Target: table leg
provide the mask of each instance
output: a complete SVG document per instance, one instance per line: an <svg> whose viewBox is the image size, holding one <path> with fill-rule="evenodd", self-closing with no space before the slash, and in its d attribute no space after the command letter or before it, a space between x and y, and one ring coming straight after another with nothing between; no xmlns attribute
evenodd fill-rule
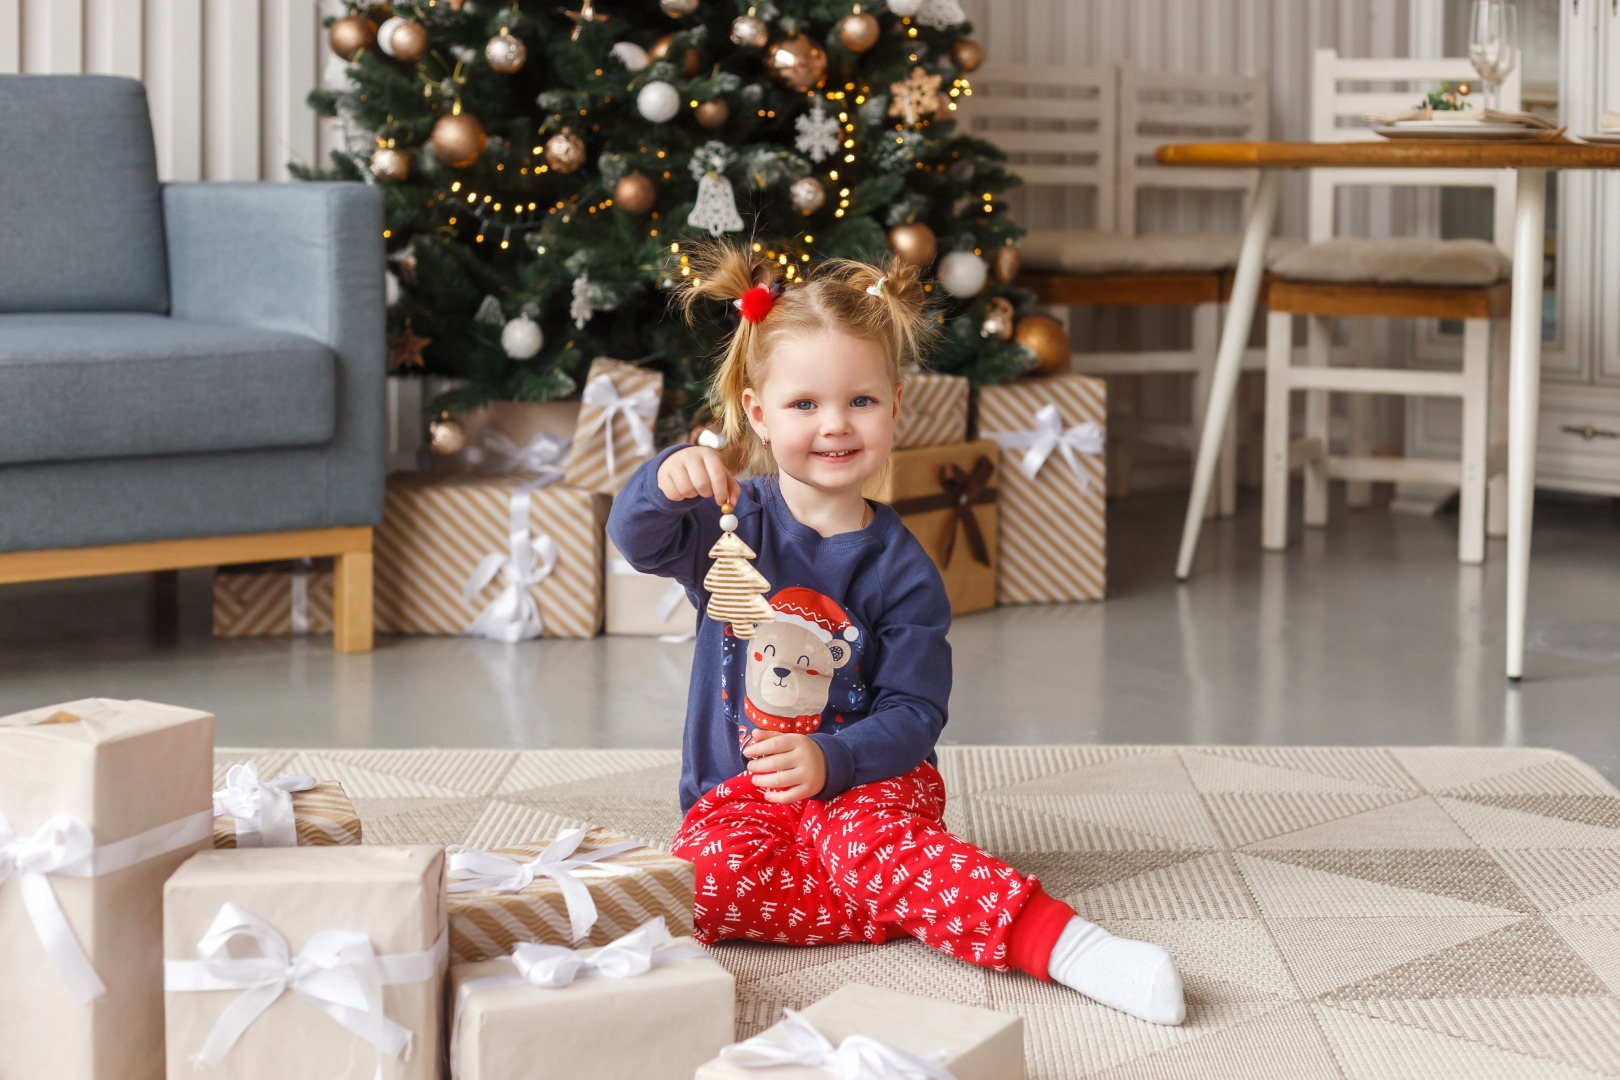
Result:
<svg viewBox="0 0 1620 1080"><path fill-rule="evenodd" d="M1273 230L1280 196L1281 176L1276 170L1262 170L1248 218L1207 399L1207 408L1201 432L1190 499L1176 569L1177 580L1188 580L1205 510L1215 478L1223 440L1255 312L1268 243Z"/></svg>
<svg viewBox="0 0 1620 1080"><path fill-rule="evenodd" d="M1506 673L1511 681L1522 678L1535 476L1536 434L1540 386L1546 169L1519 169L1514 229L1509 392L1507 627Z"/></svg>

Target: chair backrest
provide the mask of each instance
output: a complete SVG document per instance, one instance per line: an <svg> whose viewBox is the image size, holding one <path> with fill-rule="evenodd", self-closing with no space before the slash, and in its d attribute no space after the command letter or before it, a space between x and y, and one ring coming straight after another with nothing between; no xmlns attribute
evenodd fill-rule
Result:
<svg viewBox="0 0 1620 1080"><path fill-rule="evenodd" d="M1118 140L1118 228L1130 236L1138 233L1139 195L1144 189L1253 190L1259 175L1253 170L1209 169L1159 166L1152 157L1160 145L1177 142L1262 141L1268 138L1268 84L1265 74L1232 75L1140 70L1129 63L1120 65Z"/></svg>
<svg viewBox="0 0 1620 1080"><path fill-rule="evenodd" d="M0 312L107 311L167 313L169 303L160 192L145 87L134 79L95 75L0 75L0 187L6 201L0 233Z"/></svg>
<svg viewBox="0 0 1620 1080"><path fill-rule="evenodd" d="M1346 59L1331 49L1318 49L1314 56L1311 113L1311 139L1320 142L1368 141L1382 139L1362 117L1367 114L1385 114L1413 107L1442 82L1479 84L1470 61L1460 58L1394 59ZM1334 231L1334 195L1339 186L1475 187L1495 190L1493 242L1511 255L1512 224L1517 172L1512 169L1311 169L1309 176L1308 238L1312 243L1330 238ZM1501 109L1514 112L1521 108L1521 78L1517 67L1501 87ZM1475 98L1475 108L1484 107L1482 98Z"/></svg>
<svg viewBox="0 0 1620 1080"><path fill-rule="evenodd" d="M1008 155L1011 168L1027 185L1094 188L1096 192L1096 228L1105 232L1116 229L1116 140L1118 76L1115 66L1082 67L1023 65L986 65L971 75L972 97L962 110L968 130L994 144Z"/></svg>

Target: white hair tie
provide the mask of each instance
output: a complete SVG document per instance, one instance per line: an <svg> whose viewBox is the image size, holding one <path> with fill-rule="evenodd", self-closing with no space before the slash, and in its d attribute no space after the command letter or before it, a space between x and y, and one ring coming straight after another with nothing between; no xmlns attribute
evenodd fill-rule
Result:
<svg viewBox="0 0 1620 1080"><path fill-rule="evenodd" d="M875 283L866 287L865 292L875 297L882 297L883 293L883 286L886 281L886 275L879 278Z"/></svg>

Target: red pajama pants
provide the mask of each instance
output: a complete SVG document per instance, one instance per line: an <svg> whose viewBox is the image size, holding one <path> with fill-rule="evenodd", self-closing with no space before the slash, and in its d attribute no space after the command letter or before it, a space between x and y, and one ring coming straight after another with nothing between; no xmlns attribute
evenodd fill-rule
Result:
<svg viewBox="0 0 1620 1080"><path fill-rule="evenodd" d="M961 959L998 970L1019 969L1045 980L1047 956L1074 911L1046 894L1037 882L944 828L945 788L938 771L926 762L902 776L856 787L831 799L771 804L746 773L716 786L692 807L675 839L673 853L696 864L695 936L705 944L732 938L807 945L860 941L877 943L908 934Z"/></svg>

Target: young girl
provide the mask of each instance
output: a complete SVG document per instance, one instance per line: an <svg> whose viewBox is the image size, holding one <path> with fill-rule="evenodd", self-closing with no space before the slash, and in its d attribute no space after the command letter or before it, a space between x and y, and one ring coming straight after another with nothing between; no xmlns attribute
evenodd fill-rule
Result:
<svg viewBox="0 0 1620 1080"><path fill-rule="evenodd" d="M688 313L700 297L730 302L741 317L712 385L712 402L723 419L727 453L700 446L672 447L641 467L616 499L607 529L621 554L640 571L675 578L703 611L711 548L722 535L720 504L734 504L735 534L755 552L775 616L744 639L727 623L700 617L686 723L681 791L684 819L673 852L696 863L695 934L704 943L736 938L805 945L913 936L968 962L1060 982L1108 1005L1159 1024L1180 1024L1185 1016L1181 980L1169 956L1157 945L1112 936L1044 892L1039 883L944 829L944 785L933 763L951 689L950 610L937 568L891 509L864 500L861 485L885 467L901 406L900 365L916 358L934 322L915 269L897 259L884 269L846 261L827 262L806 282L777 285L774 264L732 246L718 245L691 255L683 299ZM746 465L759 477L739 484L731 474Z"/></svg>

